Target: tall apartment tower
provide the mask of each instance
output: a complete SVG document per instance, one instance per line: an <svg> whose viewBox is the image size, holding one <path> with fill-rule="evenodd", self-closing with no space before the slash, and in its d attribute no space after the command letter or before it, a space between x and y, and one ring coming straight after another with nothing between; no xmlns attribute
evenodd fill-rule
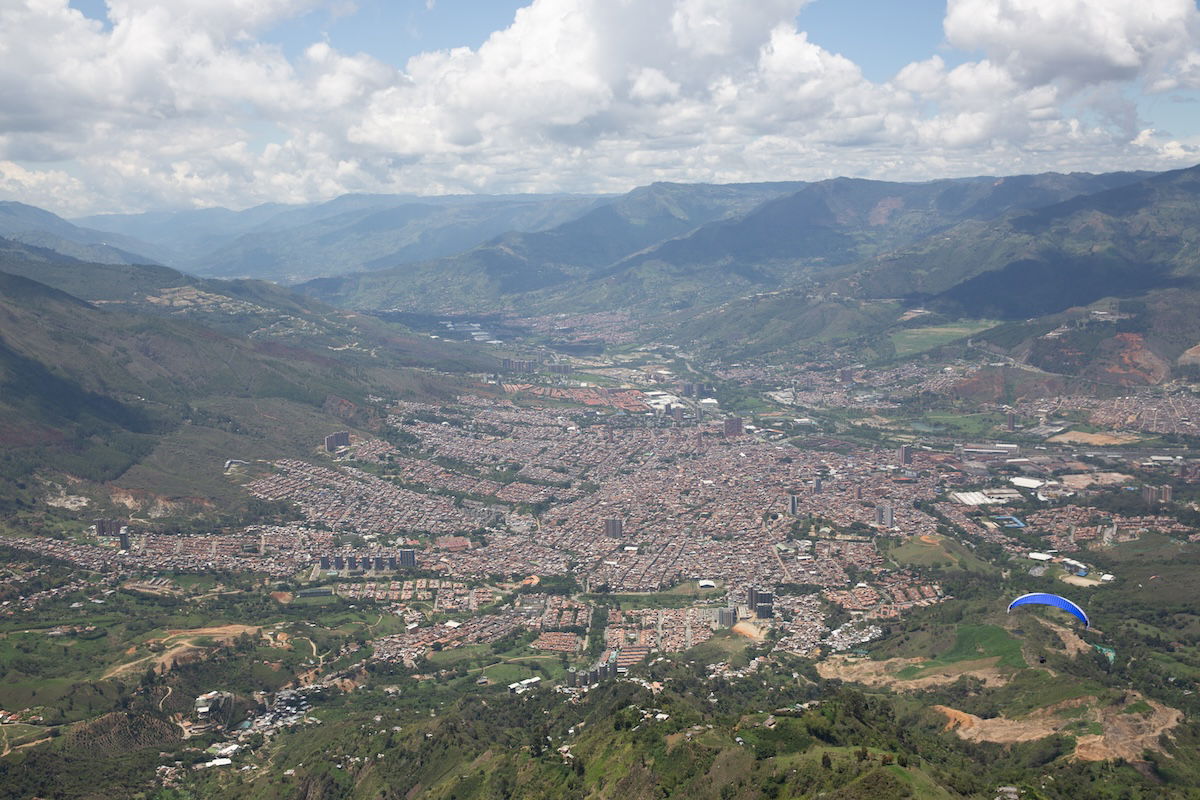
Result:
<svg viewBox="0 0 1200 800"><path fill-rule="evenodd" d="M116 519L99 518L93 520L96 530L97 536L118 536L123 526L122 520Z"/></svg>
<svg viewBox="0 0 1200 800"><path fill-rule="evenodd" d="M741 417L729 417L724 420L723 427L723 432L726 437L735 437L743 434L743 421Z"/></svg>
<svg viewBox="0 0 1200 800"><path fill-rule="evenodd" d="M611 538L620 538L623 534L623 520L619 518L609 518L604 520L604 536Z"/></svg>
<svg viewBox="0 0 1200 800"><path fill-rule="evenodd" d="M801 506L801 496L796 494L791 494L789 497L789 513L793 516L798 516Z"/></svg>
<svg viewBox="0 0 1200 800"><path fill-rule="evenodd" d="M876 505L875 512L875 519L876 525L885 528L890 528L894 527L894 510L891 504L886 502L882 502Z"/></svg>
<svg viewBox="0 0 1200 800"><path fill-rule="evenodd" d="M912 448L908 445L902 445L898 447L897 454L897 459L900 465L911 465L912 461Z"/></svg>
<svg viewBox="0 0 1200 800"><path fill-rule="evenodd" d="M399 566L402 568L411 569L416 568L416 559L415 554L417 552L413 549L402 549L398 551Z"/></svg>
<svg viewBox="0 0 1200 800"><path fill-rule="evenodd" d="M340 447L348 446L350 444L349 431L339 431L325 437L324 441L325 449L329 452L334 452Z"/></svg>
<svg viewBox="0 0 1200 800"><path fill-rule="evenodd" d="M1006 428L1008 432L1016 432L1017 416L1014 412L1008 412L1006 416Z"/></svg>
<svg viewBox="0 0 1200 800"><path fill-rule="evenodd" d="M747 591L748 606L752 615L756 618L761 619L770 619L773 615L773 601L774 597L773 592L759 590L751 586Z"/></svg>

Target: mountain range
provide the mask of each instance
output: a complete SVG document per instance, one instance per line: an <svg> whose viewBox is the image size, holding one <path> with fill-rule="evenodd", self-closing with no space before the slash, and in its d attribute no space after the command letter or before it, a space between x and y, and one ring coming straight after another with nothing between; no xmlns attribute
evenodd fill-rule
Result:
<svg viewBox="0 0 1200 800"><path fill-rule="evenodd" d="M309 206L266 205L238 212L221 209L85 218L76 225L42 211L12 203L3 206L5 230L26 244L18 273L95 302L137 303L139 313L204 313L175 290L209 292L203 281L165 266L126 271L131 262L160 261L196 274L292 280L320 274L290 291L252 280L222 281L214 293L251 304L353 309L367 311L570 313L618 310L631 312L656 339L715 353L751 356L825 346L857 349L867 357L892 358L895 331L963 318L977 331L1001 321L1004 334L983 333L977 339L1018 358L1085 371L1094 367L1057 356L1038 338L1063 323L1078 326L1094 304L1115 297L1137 312L1118 313L1120 334L1132 334L1163 367L1148 370L1145 380L1158 383L1189 365L1200 337L1170 309L1193 307L1200 167L1164 173L1055 174L954 179L907 183L840 178L826 181L717 185L651 184L618 196L415 197L353 194ZM62 253L109 264L107 273L91 267L92 285L83 288ZM253 323L237 328L226 313L220 322L228 333L252 333ZM134 285L151 278L162 283L153 292Z"/></svg>
<svg viewBox="0 0 1200 800"><path fill-rule="evenodd" d="M474 350L413 335L402 327L367 316L334 309L284 288L264 282L198 279L162 266L90 263L0 238L0 439L0 497L28 499L39 481L65 475L101 506L113 497L158 509L223 501L232 508L245 500L223 476L225 461L305 455L332 429L369 429L379 421L370 399L373 394L427 399L456 391L468 373L494 369L494 361Z"/></svg>
<svg viewBox="0 0 1200 800"><path fill-rule="evenodd" d="M80 224L149 244L142 251L158 256L158 260L202 276L262 279L290 283L322 276L450 255L509 231L533 231L552 227L590 209L598 200L591 196L540 195L419 197L398 195L345 195L325 203L297 206L269 204L237 212L219 208L132 215L101 215L77 220Z"/></svg>
<svg viewBox="0 0 1200 800"><path fill-rule="evenodd" d="M845 179L806 184L753 184L722 187L657 184L640 189L555 229L525 235L502 237L451 258L313 281L300 289L335 304L366 308L531 308L547 311L637 308L654 311L709 305L752 292L792 287L837 268L913 243L965 220L991 220L1013 210L1031 208L1131 183L1145 176L1139 172L1102 175L1048 175L948 180L914 184Z"/></svg>

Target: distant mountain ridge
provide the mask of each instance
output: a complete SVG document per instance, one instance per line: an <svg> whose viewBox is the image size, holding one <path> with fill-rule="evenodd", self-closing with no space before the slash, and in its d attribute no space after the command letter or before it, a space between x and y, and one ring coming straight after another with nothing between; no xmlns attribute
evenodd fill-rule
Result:
<svg viewBox="0 0 1200 800"><path fill-rule="evenodd" d="M953 319L999 320L1005 323L974 336L979 345L1049 371L1122 386L1158 383L1195 371L1200 344L1200 166L1158 174L1034 209L1013 209L991 219L969 219L912 244L817 275L804 286L736 298L728 302L665 318L658 331L661 338L737 358L803 348L817 342L838 343L865 356L888 356L892 332Z"/></svg>
<svg viewBox="0 0 1200 800"><path fill-rule="evenodd" d="M649 310L701 306L756 291L775 290L803 283L831 267L846 265L907 245L966 220L988 220L1017 209L1031 208L1138 181L1146 173L1049 174L1008 178L981 177L909 184L841 178L817 183L748 184L725 186L658 184L636 190L611 203L553 229L527 235L507 235L462 254L430 262L312 281L300 288L335 304L361 308L533 308L548 311L641 307Z"/></svg>
<svg viewBox="0 0 1200 800"><path fill-rule="evenodd" d="M1128 295L1200 276L1200 166L1151 176L1139 181L1030 210L1015 211L988 223L966 223L906 250L896 252L865 265L857 285L864 297L909 296L924 298L948 308L953 304L969 313L1012 318L1051 313L1103 297Z"/></svg>
<svg viewBox="0 0 1200 800"><path fill-rule="evenodd" d="M79 259L99 263L126 264L140 264L159 263L162 255L155 246L132 237L78 226L48 211L22 203L10 201L0 201L0 237L51 250Z"/></svg>
<svg viewBox="0 0 1200 800"><path fill-rule="evenodd" d="M603 200L596 196L562 195L463 196L423 197L404 195L345 195L327 202L302 206L264 205L238 212L221 208L135 215L104 215L82 218L80 222L104 230L147 239L168 256L166 262L201 276L253 278L287 283L457 253L508 231L531 231L552 227L585 212Z"/></svg>
<svg viewBox="0 0 1200 800"><path fill-rule="evenodd" d="M574 286L617 261L713 221L746 212L764 202L805 185L801 183L698 185L659 183L637 189L597 207L571 221L545 231L522 234L508 233L457 256L362 274L314 280L298 288L335 304L365 308L384 308L405 304L439 308L473 304L494 305L504 297L560 286Z"/></svg>

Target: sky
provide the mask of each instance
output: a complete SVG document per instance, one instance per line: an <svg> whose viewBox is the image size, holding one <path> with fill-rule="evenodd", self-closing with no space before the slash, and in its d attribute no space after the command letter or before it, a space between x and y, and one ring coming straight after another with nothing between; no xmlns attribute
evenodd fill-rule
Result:
<svg viewBox="0 0 1200 800"><path fill-rule="evenodd" d="M913 181L965 175L1179 168L1200 163L1200 8L1191 0L454 0L0 0L0 199L27 202L66 215L217 206L243 208L264 202L311 203L351 192L415 193L622 192L654 181L717 182L818 179L841 176Z"/></svg>

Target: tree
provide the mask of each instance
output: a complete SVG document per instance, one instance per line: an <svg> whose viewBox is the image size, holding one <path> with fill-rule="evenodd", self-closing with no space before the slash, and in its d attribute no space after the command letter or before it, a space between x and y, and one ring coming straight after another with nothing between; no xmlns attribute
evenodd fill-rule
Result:
<svg viewBox="0 0 1200 800"><path fill-rule="evenodd" d="M827 752L822 755L821 762L821 767L829 771L832 767L832 760L828 752Z"/></svg>

